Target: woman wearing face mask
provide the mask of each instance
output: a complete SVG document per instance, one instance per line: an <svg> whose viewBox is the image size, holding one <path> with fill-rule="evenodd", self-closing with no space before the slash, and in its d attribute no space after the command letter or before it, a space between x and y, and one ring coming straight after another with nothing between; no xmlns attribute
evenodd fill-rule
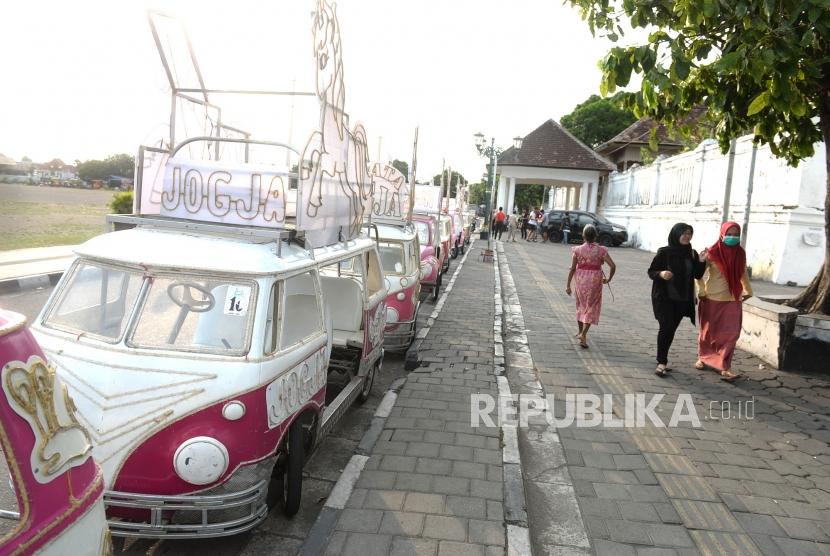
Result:
<svg viewBox="0 0 830 556"><path fill-rule="evenodd" d="M740 337L742 320L742 301L753 295L746 268L746 253L740 245L740 225L729 220L722 225L719 240L702 254L706 259L706 273L698 282L700 331L698 341L698 360L694 367L700 370L709 367L718 372L723 380L732 381L741 376L731 371L731 363L737 341Z"/></svg>
<svg viewBox="0 0 830 556"><path fill-rule="evenodd" d="M685 223L678 223L672 227L668 239L668 245L660 248L654 258L647 272L653 281L652 292L652 302L654 315L659 324L659 330L657 340L657 367L655 373L663 378L671 368L668 363L668 353L678 327L683 318L687 317L695 324L694 280L702 277L707 265L691 247L691 240L693 236L693 227Z"/></svg>

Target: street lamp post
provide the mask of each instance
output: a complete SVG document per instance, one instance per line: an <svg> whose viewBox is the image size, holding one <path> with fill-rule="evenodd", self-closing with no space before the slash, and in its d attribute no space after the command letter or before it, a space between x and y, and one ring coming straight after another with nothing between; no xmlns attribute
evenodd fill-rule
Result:
<svg viewBox="0 0 830 556"><path fill-rule="evenodd" d="M493 234L493 211L496 201L496 194L495 181L497 166L497 158L502 154L503 149L495 147L495 139L491 137L491 143L487 147L485 138L483 134L479 132L474 135L475 139L475 144L480 156L489 158L488 171L488 183L490 190L487 199L486 212L488 220L488 249L491 249L491 242ZM513 145L516 150L520 149L523 141L523 137L515 137L513 140Z"/></svg>

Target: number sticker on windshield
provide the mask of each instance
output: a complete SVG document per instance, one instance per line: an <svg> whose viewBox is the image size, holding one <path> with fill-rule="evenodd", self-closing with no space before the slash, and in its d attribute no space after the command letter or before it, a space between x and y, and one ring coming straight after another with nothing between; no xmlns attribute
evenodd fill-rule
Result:
<svg viewBox="0 0 830 556"><path fill-rule="evenodd" d="M229 285L228 288L224 306L224 314L238 316L243 316L247 314L251 288L244 286L237 286Z"/></svg>

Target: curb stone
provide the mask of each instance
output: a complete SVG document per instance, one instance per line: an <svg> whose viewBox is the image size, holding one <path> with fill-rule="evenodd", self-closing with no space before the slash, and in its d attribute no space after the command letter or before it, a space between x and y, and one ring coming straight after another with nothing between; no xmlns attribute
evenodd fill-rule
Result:
<svg viewBox="0 0 830 556"><path fill-rule="evenodd" d="M532 554L526 507L526 502L517 430L515 426L501 423L500 427L502 435L502 461L504 472L504 518L507 525L507 556L523 556ZM504 407L508 404L513 405L509 384L505 375L504 358L504 340L502 323L504 312L503 306L499 259L504 249L497 244L493 259L495 286L494 343L494 374L496 375L500 400L499 407Z"/></svg>
<svg viewBox="0 0 830 556"><path fill-rule="evenodd" d="M43 274L0 280L0 293L12 293L42 287L46 287L55 286L63 274L63 270L59 272L55 272Z"/></svg>
<svg viewBox="0 0 830 556"><path fill-rule="evenodd" d="M334 486L298 552L298 556L317 556L323 553L333 533L340 515L346 505L376 442L382 431L400 392L406 384L406 378L401 378L392 383L374 413L371 424L360 440L356 452L350 459ZM418 331L418 344L428 333L432 324L439 315L450 292L471 249L467 249L466 253L457 266L449 282L434 308L425 327ZM407 360L409 360L409 350L407 350ZM415 346L414 342L410 350Z"/></svg>

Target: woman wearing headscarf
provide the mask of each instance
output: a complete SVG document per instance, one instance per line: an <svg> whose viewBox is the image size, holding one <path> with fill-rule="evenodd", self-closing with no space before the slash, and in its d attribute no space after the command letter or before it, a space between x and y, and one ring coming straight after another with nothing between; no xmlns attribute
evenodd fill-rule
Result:
<svg viewBox="0 0 830 556"><path fill-rule="evenodd" d="M691 242L693 235L693 227L685 223L677 223L672 228L668 237L668 245L660 248L654 258L647 272L652 281L652 303L654 315L659 324L657 343L657 363L656 374L662 377L672 370L668 363L668 353L679 325L684 317L688 317L694 325L695 316L694 280L703 277L706 266L697 252L692 249Z"/></svg>
<svg viewBox="0 0 830 556"><path fill-rule="evenodd" d="M575 276L575 286L578 332L576 336L582 348L588 348L587 339L587 334L592 324L598 324L602 303L602 286L611 282L616 270L615 263L608 254L608 248L596 244L598 233L594 225L586 225L582 232L584 241L582 245L572 248L572 259L570 271L567 278L566 293L571 296L573 289L570 287ZM610 270L607 279L602 270L603 263L607 264Z"/></svg>
<svg viewBox="0 0 830 556"><path fill-rule="evenodd" d="M746 253L740 245L740 226L731 220L721 226L719 241L703 252L706 262L706 272L698 282L700 328L698 342L698 361L694 364L697 369L711 368L718 372L723 380L731 381L741 376L731 371L732 359L737 341L740 337L742 321L742 301L753 295L746 267Z"/></svg>

